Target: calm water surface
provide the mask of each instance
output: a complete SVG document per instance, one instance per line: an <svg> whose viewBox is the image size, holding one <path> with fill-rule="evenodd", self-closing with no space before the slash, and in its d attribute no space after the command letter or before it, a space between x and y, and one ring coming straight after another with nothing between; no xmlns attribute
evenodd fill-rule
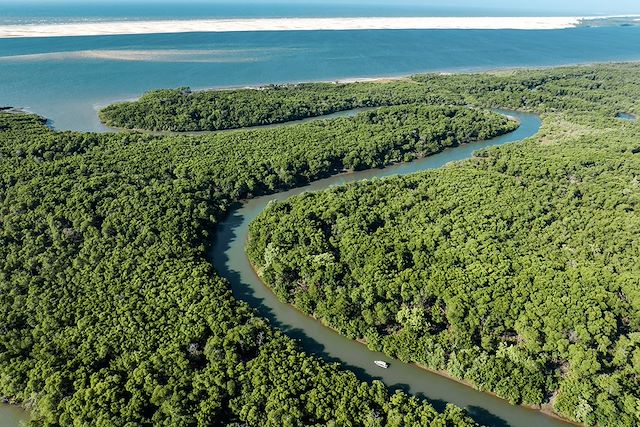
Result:
<svg viewBox="0 0 640 427"><path fill-rule="evenodd" d="M535 4L525 7L516 4L512 9L503 5L463 4L436 5L415 3L406 5L400 2L374 3L362 4L332 0L325 2L297 2L293 1L253 2L224 0L209 3L201 1L188 0L173 2L151 0L119 2L116 7L110 2L55 0L1 0L0 5L0 24L49 23L60 23L93 21L180 19L307 17L416 16L546 16L563 15L573 16L627 14L640 12L640 8L634 11L626 7L618 7L614 2L594 8L570 6L562 8L541 8Z"/></svg>
<svg viewBox="0 0 640 427"><path fill-rule="evenodd" d="M428 71L482 70L509 67L529 67L605 61L640 60L640 27L606 27L542 31L484 30L441 30L335 31L212 33L13 39L0 39L0 104L27 108L51 119L57 129L104 130L95 113L96 108L118 100L135 98L145 91L157 88L188 86L195 88L256 85L260 84L341 79L360 77L395 76Z"/></svg>
<svg viewBox="0 0 640 427"><path fill-rule="evenodd" d="M504 112L518 118L522 125L512 133L487 141L463 145L414 162L396 165L388 168L345 174L317 181L305 187L249 200L233 210L225 221L220 224L212 252L212 261L217 271L231 283L235 297L246 301L275 326L300 341L306 350L316 354L328 361L339 362L365 380L379 379L392 389L400 389L427 399L441 410L447 402L466 408L477 421L489 426L540 427L567 427L567 423L532 410L516 406L443 377L399 361L392 361L389 369L383 370L372 364L375 359L391 360L383 354L370 351L364 346L336 333L287 304L281 302L261 281L254 272L244 252L249 223L255 219L272 200L282 200L307 191L319 191L335 185L340 185L365 179L375 179L398 175L404 175L440 167L448 163L470 158L475 150L522 140L535 134L540 126L540 119L534 115L510 112Z"/></svg>
<svg viewBox="0 0 640 427"><path fill-rule="evenodd" d="M640 60L640 27L606 27L546 31L476 30L335 31L214 33L15 39L0 39L0 106L13 106L25 108L49 118L57 129L107 131L97 120L96 109L115 101L134 98L145 91L157 88L186 86L204 88L401 75L432 71L484 70L511 67L533 67L592 62ZM473 150L526 137L537 130L537 118L520 115L524 125L512 135L489 142L467 145L406 165L323 180L303 189L251 201L235 211L221 229L217 247L229 257L215 263L217 269L231 279L237 296L251 302L266 316L293 336L302 339L306 348L330 360L340 360L364 378L382 378L387 384L427 397L436 403L451 402L467 407L476 419L491 425L553 426L563 424L536 412L510 406L499 400L407 365L395 363L386 371L371 369L371 361L380 356L326 329L290 308L282 307L250 272L243 249L246 226L263 208L267 200L284 198L302 191L320 189L354 180L414 172L469 157ZM15 427L24 414L16 408L0 404L0 426ZM19 21L26 10L20 3L13 11L0 4L0 19ZM255 16L264 16L264 12L257 11Z"/></svg>
<svg viewBox="0 0 640 427"><path fill-rule="evenodd" d="M0 426L5 427L21 427L27 422L29 418L27 413L19 407L11 405L4 404L0 404Z"/></svg>
<svg viewBox="0 0 640 427"><path fill-rule="evenodd" d="M635 115L627 113L619 113L617 114L617 118L618 118L625 121L630 121L634 122L637 121L637 117Z"/></svg>

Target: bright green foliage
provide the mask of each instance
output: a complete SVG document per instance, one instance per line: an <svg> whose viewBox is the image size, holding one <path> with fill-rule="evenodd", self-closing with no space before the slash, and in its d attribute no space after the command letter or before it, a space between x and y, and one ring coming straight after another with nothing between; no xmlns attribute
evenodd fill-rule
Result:
<svg viewBox="0 0 640 427"><path fill-rule="evenodd" d="M195 131L229 129L278 123L318 116L360 107L375 106L384 106L428 101L432 104L440 104L442 100L435 95L431 96L420 90L416 91L417 84L410 82L402 82L382 85L372 84L355 85L351 84L309 83L305 84L272 86L256 89L201 91L193 92L187 88L151 91L136 101L113 104L100 111L100 117L107 125L131 129L142 129L158 131Z"/></svg>
<svg viewBox="0 0 640 427"><path fill-rule="evenodd" d="M364 182L299 196L270 206L251 226L248 253L264 279L282 299L323 320L351 338L365 339L370 347L400 359L440 369L516 403L541 404L550 402L558 413L588 425L637 426L640 419L640 126L602 115L614 105L634 102L638 84L624 88L632 95L627 99L608 98L596 113L548 113L539 136L526 142L483 151L470 161L410 176ZM571 105L579 111L594 94L581 91ZM568 84L561 80L553 84L561 88ZM451 77L455 83L468 77Z"/></svg>
<svg viewBox="0 0 640 427"><path fill-rule="evenodd" d="M418 103L436 105L448 104L505 107L543 111L576 110L585 111L602 111L604 115L612 116L619 112L634 112L633 100L640 98L635 64L622 64L582 67L572 67L532 71L526 70L488 74L464 74L449 76L435 74L419 75L408 79L381 83L373 82L344 84L318 83L264 87L259 89L250 89L192 92L186 88L148 92L137 101L111 105L100 112L101 119L108 125L125 128L161 131L193 131L226 129L283 122L361 107Z"/></svg>
<svg viewBox="0 0 640 427"><path fill-rule="evenodd" d="M216 275L205 256L216 221L236 201L247 196L284 189L350 167L376 167L411 156L423 155L467 140L492 136L514 129L515 124L493 113L460 108L404 106L368 112L357 117L275 129L193 137L160 137L138 134L98 134L51 131L34 115L0 113L0 374L0 396L9 396L32 408L39 425L130 426L134 425L203 426L242 423L253 426L350 425L372 426L420 422L425 425L473 425L453 408L439 414L427 403L402 394L390 394L381 383L362 384L355 375L302 353L290 339L275 331L243 303L233 299L227 282Z"/></svg>
<svg viewBox="0 0 640 427"><path fill-rule="evenodd" d="M491 74L450 76L428 75L391 83L319 84L240 91L189 93L184 90L154 92L137 102L110 107L101 115L110 125L161 130L208 130L287 121L360 106L405 105L367 112L357 117L265 130L190 137L52 132L32 115L0 114L0 392L33 407L40 425L275 425L467 425L463 412L450 406L440 415L428 404L400 393L390 395L380 383L362 384L354 375L302 353L291 340L271 328L243 303L233 299L227 283L216 275L204 256L217 220L239 199L295 186L346 169L376 167L429 154L464 141L492 136L511 130L514 124L497 116L460 106L500 106L576 113L550 116L537 142L492 151L471 163L431 174L335 190L335 201L326 195L307 196L273 208L253 230L252 257L280 294L309 312L316 312L350 336L364 336L370 345L402 358L444 369L514 401L541 402L552 396L557 411L585 423L638 425L640 350L638 330L637 222L638 136L633 125L611 121L617 112L637 113L640 74L633 64ZM284 210L282 222L270 217L278 209ZM295 253L286 242L302 243ZM296 228L288 221L300 214Z"/></svg>

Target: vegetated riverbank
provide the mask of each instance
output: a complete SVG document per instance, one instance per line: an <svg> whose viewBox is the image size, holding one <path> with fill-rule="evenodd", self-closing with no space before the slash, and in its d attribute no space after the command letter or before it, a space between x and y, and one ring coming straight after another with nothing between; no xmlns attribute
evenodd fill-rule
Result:
<svg viewBox="0 0 640 427"><path fill-rule="evenodd" d="M270 286L264 280L261 272L257 266L250 262L250 267L255 276L266 291L275 299L287 305L301 315L309 318L335 333L340 334L338 329L324 318L305 312L295 305L290 304L278 296ZM506 400L492 391L478 389L476 385L470 381L455 377L447 371L442 369L438 370L417 362L409 362L409 364L418 368L423 371L446 379L478 392L493 397L504 405L508 404ZM541 413L561 422L561 425L573 425L577 426L581 424L560 415L554 411L552 405L548 403L541 405L521 404L517 406L525 410ZM476 418L476 421L484 425L491 426L494 420L504 420L494 406L490 408L484 408L490 415L485 415ZM355 338L353 341L361 345L369 354L366 360L370 363L377 356L369 346L367 340L363 338ZM516 418L518 422L511 420L507 423L512 426L523 425L534 425L531 421ZM419 394L426 397L428 401L434 401L438 399L429 396L429 391L412 389L412 394ZM251 236L248 232L244 237L247 245ZM457 405L463 408L469 406L458 402ZM404 363L395 359L391 364ZM540 427L542 424L537 419L535 425ZM330 345L331 343L324 341L322 345ZM346 176L355 172L345 172ZM269 306L276 311L273 305ZM463 396L460 401L465 401ZM246 286L253 286L245 283ZM307 349L313 352L312 348ZM324 191L320 189L315 191Z"/></svg>
<svg viewBox="0 0 640 427"><path fill-rule="evenodd" d="M306 81L333 81L345 78L408 75L432 71L469 72L521 66L531 67L638 59L638 50L633 48L640 42L640 28L608 28L534 32L502 30L494 31L361 31L356 38L349 32L277 32L261 38L255 33L200 34L30 39L0 41L5 46L0 67L5 70L3 82L3 104L23 106L54 121L55 126L61 130L105 131L95 114L95 107L138 96L151 89L189 86L196 88L264 85ZM88 51L111 51L113 60L84 58L80 53ZM118 55L126 55L129 50L140 50L140 45L147 54L138 60L117 60ZM456 50L459 46L471 46L476 48ZM373 45L380 47L374 50L367 48ZM28 56L36 51L42 54Z"/></svg>
<svg viewBox="0 0 640 427"><path fill-rule="evenodd" d="M190 131L155 131L135 128L133 129L119 128L115 127L109 128L114 132L123 132L128 131L144 133L156 136L195 136L210 135L231 132L240 132L260 130L271 129L283 126L292 126L299 125L319 120L330 120L338 118L344 118L353 117L363 112L374 110L379 107L363 107L316 116L293 120L285 122L261 125L257 125L245 127L214 130Z"/></svg>
<svg viewBox="0 0 640 427"><path fill-rule="evenodd" d="M288 305L299 314L310 318L336 334L340 334L339 330L324 318L314 316L314 314L306 313L295 305L291 305L286 301L279 297L269 285L265 282L259 269L256 265L250 263L250 267L256 277L267 292L284 304ZM506 400L498 396L497 393L487 390L480 390L470 381L454 377L446 370L437 370L420 363L410 362L410 364L426 372L443 378L479 392L495 398L506 404ZM527 410L541 413L562 422L562 425L581 425L581 424L562 416L555 412L550 404L539 405L521 404L517 406ZM501 419L499 415L489 409L488 411L492 415L475 420L478 422L490 426L493 417ZM365 338L357 338L353 340L369 352L372 352ZM426 395L427 401L435 400L429 398L429 392L421 391L420 395ZM372 353L367 362L371 362L376 355ZM245 241L249 242L250 234L245 234ZM392 364L399 363L403 363L395 359ZM458 406L463 407L468 406L459 403ZM522 425L530 425L525 420ZM412 390L412 394L416 394L417 390ZM348 172L345 174L350 174L355 172ZM539 426L542 424L535 424Z"/></svg>
<svg viewBox="0 0 640 427"><path fill-rule="evenodd" d="M365 138L345 148L342 132L353 129L351 119L331 120L329 128L321 122L283 129L196 137L157 137L132 133L104 135L46 131L28 116L4 117L1 127L5 200L10 211L3 250L26 255L12 262L13 273L9 278L14 294L2 294L7 324L14 353L2 355L12 363L1 367L4 379L2 394L28 398L33 392L44 393L38 403L47 419L101 420L137 422L213 422L233 416L251 425L280 424L283 416L309 424L309 405L334 420L357 423L381 416L390 426L402 419L413 424L439 419L458 424L469 422L451 407L440 416L426 403L417 404L405 395L390 396L380 383L362 387L354 375L305 356L288 339L271 329L245 305L230 297L228 283L214 275L203 256L209 231L234 200L300 185L346 168L372 168L400 159L404 145L386 144L412 141L412 133L397 135L390 125L387 142ZM544 71L518 74L496 81L493 76L456 76L445 82L443 104L523 104L542 99L549 110L569 104L575 110L602 111L603 122L611 111L634 111L638 79L631 66L603 66L574 73L566 70L544 77ZM61 383L80 387L63 396L45 394L58 390ZM91 392L112 400L103 407L84 397ZM20 238L23 229L54 242ZM591 88L588 99L566 89L573 87ZM438 84L428 76L416 79L414 86ZM328 383L337 392L316 402ZM124 407L118 397L124 389L132 397ZM327 137L340 138L341 145L326 146ZM44 274L55 286L38 286ZM167 379L163 383L141 381L148 377ZM58 367L71 365L87 369L66 371ZM42 264L31 264L32 254L38 254ZM272 394L251 384L268 384ZM404 367L392 367L385 375L401 372ZM49 312L45 323L36 316ZM42 369L28 369L35 360ZM53 341L54 331L66 331ZM82 415L69 409L83 407ZM51 400L65 405L48 406ZM74 282L67 277L84 278Z"/></svg>
<svg viewBox="0 0 640 427"><path fill-rule="evenodd" d="M380 378L392 389L400 389L425 398L437 405L444 401L468 408L474 419L486 425L543 426L558 426L566 424L538 412L510 405L502 400L458 384L435 374L431 375L413 365L394 360L389 369L381 370L373 365L372 360L384 358L382 354L371 351L357 342L335 333L293 307L281 301L258 279L244 253L248 223L257 217L269 203L275 200L285 200L294 195L310 191L315 191L357 180L417 172L426 168L439 167L449 163L471 157L475 150L501 143L516 141L534 134L539 127L539 122L534 117L526 116L522 126L515 132L491 141L462 145L410 163L399 164L383 169L344 174L314 182L306 187L272 195L248 200L243 205L235 207L219 226L212 254L221 254L212 258L215 269L230 281L236 298L247 301L274 326L301 341L306 350L319 354L327 361L338 361L344 366L358 373L360 378L368 380Z"/></svg>
<svg viewBox="0 0 640 427"><path fill-rule="evenodd" d="M555 259L558 254L530 241L549 235L526 221L540 217L529 200L548 201L549 215L563 207L575 215L588 207L596 194L618 194L614 184L631 178L622 171L633 170L637 127L622 126L609 118L588 114L573 119L554 113L538 141L485 153L470 163L458 165L440 172L358 185L295 198L272 206L253 226L248 253L280 298L292 303L350 337L365 339L373 348L404 360L425 363L433 369L445 369L457 377L509 399L535 389L534 382L515 389L500 386L501 379L516 385L536 376L535 366L544 371L544 352L530 352L536 341L534 333L539 330L552 336L555 325L585 332L579 316L569 313L565 319L557 308L542 308L548 320L539 328L522 330L521 321L539 311L534 307L509 311L519 301L497 291L491 284L516 282L519 271L495 275L504 263L513 265L539 247L547 254L539 259ZM618 405L616 410L607 410L602 401L589 401L589 412L572 405L582 396L574 390L597 389L597 381L586 372L606 364L608 348L592 364L577 364L570 355L567 364L547 373L555 396L554 411L580 422L607 425L633 425L633 413L626 412L618 395L599 396L608 404ZM583 294L582 279L575 279L568 288L556 289L563 295L577 292L584 297L573 306L563 306L566 311L590 312L592 299L606 311L602 317L615 316L630 326L630 336L610 329L608 337L618 347L633 339L634 288L610 289L605 284L610 282L590 273L600 298ZM621 246L632 239L634 226L618 219L618 210L604 212L601 199L595 203L590 218L616 224L609 229ZM626 376L633 374L636 365L625 360L611 363L612 374L598 374L597 380L617 382L628 399L637 390L624 385ZM419 245L415 240L431 234L433 228L458 230L465 238L451 236L444 241L435 237L435 247L448 247L446 254ZM445 267L452 274L445 288L439 288L432 281L444 276L437 273L445 254L461 263ZM555 204L554 199L566 197L565 186L579 186L583 208L575 210L565 199ZM460 279L472 275L465 265L486 266L489 272L465 281L466 292L460 293ZM478 332L473 322L475 311L490 313L485 321L495 326ZM574 352L590 351L587 337L568 341ZM482 251L468 248L468 242L478 242L474 229L481 228L486 237ZM499 239L491 235L499 232L505 214L512 219L504 233L525 233ZM554 294L553 275L546 281L535 282L517 293L530 292L530 287L542 286ZM626 257L627 265L619 258L614 269L627 272L634 259ZM486 256L486 246L499 248L491 252L502 261L498 265ZM601 248L612 246L594 236L587 241ZM574 267L592 271L577 254ZM483 219L482 212L494 212L497 223ZM333 254L321 265L312 260L324 254ZM477 334L478 338L469 337L473 345L464 345L464 334ZM629 306L615 309L618 298L628 302ZM503 181L516 170L517 183ZM556 195L545 187L545 182L558 186ZM579 242L564 243L580 253ZM467 250L474 261L469 260L455 249ZM517 364L525 362L530 367L522 374ZM451 309L455 296L463 308ZM543 399L534 402L523 396L524 403L544 404ZM539 166L548 169L548 175L537 174ZM589 233L576 224L578 236ZM603 319L589 318L591 328ZM557 214L558 218L570 218L568 211ZM453 224L448 228L439 222L449 220ZM627 162L621 168L613 167L620 161ZM422 257L439 257L425 263ZM456 318L459 310L470 314ZM295 230L288 226L290 220L297 225ZM562 178L562 169L572 169ZM443 204L450 207L442 214Z"/></svg>
<svg viewBox="0 0 640 427"><path fill-rule="evenodd" d="M166 130L179 132L235 128L284 122L358 108L417 103L433 105L453 104L463 106L468 105L554 112L563 110L600 111L605 116L613 117L620 111L634 112L632 98L623 92L623 84L628 82L630 88L634 89L635 64L610 64L612 65L579 66L534 70L504 70L493 73L443 75L439 74L416 75L408 78L350 83L311 83L269 86L258 89L212 90L194 91L184 88L148 92L136 101L113 104L101 110L100 116L104 123L110 126L158 131ZM591 96L583 96L586 90L592 90ZM487 88L495 89L488 93Z"/></svg>
<svg viewBox="0 0 640 427"><path fill-rule="evenodd" d="M8 291L0 293L4 323L0 393L24 402L38 392L34 412L38 418L53 424L76 422L213 424L222 420L240 420L250 425L280 425L290 419L300 424L327 423L365 423L370 419L384 419L388 424L437 422L454 425L473 425L463 412L451 406L436 411L431 405L402 393L390 394L381 382L363 383L352 373L303 353L292 340L270 327L244 303L233 298L226 281L215 274L205 256L210 231L236 200L298 186L346 168L361 169L380 166L442 144L454 144L472 135L497 135L514 129L514 123L490 112L462 108L406 105L364 112L357 116L272 129L199 136L156 136L133 133L101 134L50 131L36 115L0 114L0 127L3 219L7 224L0 235L4 277L0 284ZM35 320L47 312L47 321Z"/></svg>

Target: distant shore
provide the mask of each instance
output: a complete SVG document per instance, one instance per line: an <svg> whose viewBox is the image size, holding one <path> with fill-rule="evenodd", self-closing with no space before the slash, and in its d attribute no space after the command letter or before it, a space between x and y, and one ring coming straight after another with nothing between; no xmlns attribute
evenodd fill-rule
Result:
<svg viewBox="0 0 640 427"><path fill-rule="evenodd" d="M93 22L56 23L52 24L22 24L0 25L0 38L18 38L47 37L148 34L199 32L239 32L264 31L353 30L467 29L490 30L510 29L519 30L540 30L563 29L576 27L589 20L611 18L609 17L574 17L363 17L341 18L282 18L167 20Z"/></svg>

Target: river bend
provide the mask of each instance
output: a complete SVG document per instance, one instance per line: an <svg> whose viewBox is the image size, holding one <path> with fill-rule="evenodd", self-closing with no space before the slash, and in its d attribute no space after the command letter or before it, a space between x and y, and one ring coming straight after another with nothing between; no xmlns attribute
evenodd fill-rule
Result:
<svg viewBox="0 0 640 427"><path fill-rule="evenodd" d="M541 120L537 115L511 111L497 110L520 121L520 127L512 132L489 140L461 145L413 162L397 164L383 169L375 169L343 174L316 181L304 187L248 200L234 208L218 227L211 253L217 255L210 258L217 272L230 282L235 297L248 303L274 326L300 342L303 348L329 362L339 362L344 368L352 371L363 380L379 379L392 389L399 389L430 401L437 409L442 410L447 402L465 408L475 420L485 425L499 427L566 427L568 423L535 410L512 405L505 401L419 367L393 360L389 369L383 370L371 363L377 359L390 360L386 355L369 350L366 346L342 336L287 304L280 301L263 283L254 272L245 253L248 226L267 206L271 200L283 200L295 195L310 191L320 191L330 187L362 180L409 174L441 167L451 162L470 158L476 150L523 140L536 134L541 126ZM0 404L0 419L3 425L9 427L18 426L27 414L18 408ZM338 115L348 116L353 114L342 112Z"/></svg>
<svg viewBox="0 0 640 427"><path fill-rule="evenodd" d="M392 389L399 389L429 400L437 409L443 409L447 402L466 408L475 420L488 426L541 427L567 427L568 423L535 410L512 405L507 402L411 364L393 360L389 369L383 370L372 364L375 359L390 360L383 354L371 351L366 346L342 336L286 303L281 302L259 278L252 269L245 253L248 226L267 206L271 200L284 200L295 195L310 191L320 191L330 187L362 180L409 174L441 167L451 162L470 158L476 150L523 140L536 134L541 126L541 120L537 115L511 111L499 110L502 114L514 117L520 121L520 127L511 133L485 141L461 145L422 159L385 168L342 174L316 181L307 186L280 193L250 199L233 209L225 220L219 224L212 253L217 255L211 258L217 272L230 281L235 298L246 301L273 325L301 342L303 349L331 362L340 362L345 369L353 370L362 380L379 379Z"/></svg>

